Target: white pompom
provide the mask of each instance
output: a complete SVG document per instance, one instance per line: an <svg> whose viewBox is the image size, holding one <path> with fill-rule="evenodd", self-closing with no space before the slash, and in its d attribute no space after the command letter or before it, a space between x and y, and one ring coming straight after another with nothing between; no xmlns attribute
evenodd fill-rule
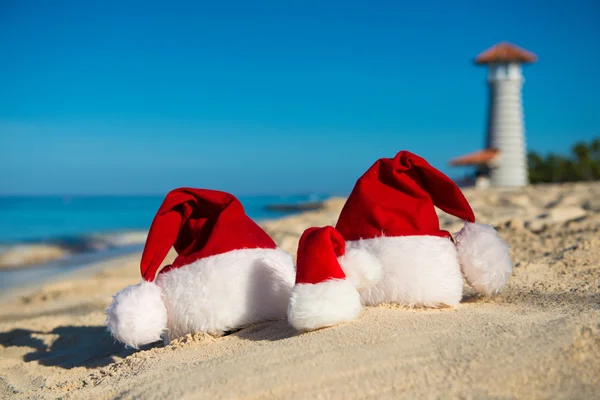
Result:
<svg viewBox="0 0 600 400"><path fill-rule="evenodd" d="M479 293L489 296L498 293L507 283L513 271L508 245L498 234L494 228L488 225L467 222L456 237L458 255L462 270L468 283Z"/></svg>
<svg viewBox="0 0 600 400"><path fill-rule="evenodd" d="M362 308L360 296L353 283L346 279L334 279L314 284L296 284L292 291L288 308L288 322L296 329L300 331L309 331L352 321L358 317Z"/></svg>
<svg viewBox="0 0 600 400"><path fill-rule="evenodd" d="M126 345L134 348L161 340L161 336L167 326L167 311L162 296L161 289L154 283L143 281L139 284L127 287L115 295L113 301L106 311L107 317L105 322L109 331L114 338Z"/></svg>
<svg viewBox="0 0 600 400"><path fill-rule="evenodd" d="M367 289L375 285L381 280L382 274L382 268L381 264L376 257L367 250L360 247L356 247L354 248L348 248L343 256L338 257L338 261L348 279L355 285L356 289Z"/></svg>

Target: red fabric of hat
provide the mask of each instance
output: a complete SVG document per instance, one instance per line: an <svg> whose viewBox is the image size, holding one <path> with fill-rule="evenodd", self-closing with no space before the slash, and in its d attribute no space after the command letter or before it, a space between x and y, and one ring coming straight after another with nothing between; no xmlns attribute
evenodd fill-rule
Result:
<svg viewBox="0 0 600 400"><path fill-rule="evenodd" d="M434 205L446 212L469 222L475 222L474 213L458 186L448 177L433 167L424 159L407 151L401 151L393 158L382 158L375 162L357 182L339 217L336 228L346 240L351 241L374 238L382 236L401 236L424 235L443 237L450 237L449 232L440 230L438 219Z"/></svg>
<svg viewBox="0 0 600 400"><path fill-rule="evenodd" d="M336 258L345 254L345 242L343 237L331 226L320 228L313 227L306 230L301 237L298 245L297 262L296 284L315 284L327 281L333 279L345 279L346 276Z"/></svg>
<svg viewBox="0 0 600 400"><path fill-rule="evenodd" d="M203 189L179 188L168 193L157 213L152 223L141 259L141 273L145 281L153 281L160 266L170 249L174 247L178 254L172 265L162 269L160 273L189 264L200 259L236 250L260 248L275 249L276 245L268 234L246 215L242 205L236 197L228 193Z"/></svg>

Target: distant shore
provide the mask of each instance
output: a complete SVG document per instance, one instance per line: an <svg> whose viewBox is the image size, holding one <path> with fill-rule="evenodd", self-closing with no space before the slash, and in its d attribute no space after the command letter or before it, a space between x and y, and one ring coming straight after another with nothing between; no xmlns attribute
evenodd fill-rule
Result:
<svg viewBox="0 0 600 400"><path fill-rule="evenodd" d="M265 206L265 210L272 211L285 211L289 212L312 211L319 210L323 209L325 205L325 201L319 201L317 202L305 202L293 204L284 204L286 203L278 204L269 204Z"/></svg>
<svg viewBox="0 0 600 400"><path fill-rule="evenodd" d="M119 248L142 244L146 241L147 231L121 231L123 232L102 233L63 238L53 239L47 241L18 243L10 245L4 244L1 252L0 250L0 271L5 270L13 270L23 268L33 268L44 265L49 262L64 259L78 254L87 253L98 253L106 250Z"/></svg>

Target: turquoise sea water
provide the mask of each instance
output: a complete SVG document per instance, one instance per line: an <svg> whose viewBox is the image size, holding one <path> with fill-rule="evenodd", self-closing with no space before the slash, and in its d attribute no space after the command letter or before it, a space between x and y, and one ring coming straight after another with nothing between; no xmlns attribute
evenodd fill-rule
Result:
<svg viewBox="0 0 600 400"><path fill-rule="evenodd" d="M28 197L5 196L0 198L0 255L7 250L23 245L52 244L68 249L69 256L43 263L34 268L8 270L0 271L0 289L18 286L31 281L32 278L41 278L81 267L100 260L142 249L145 238L144 234L149 228L156 212L165 196L50 196ZM328 197L323 195L297 195L295 196L251 196L239 198L249 216L257 221L276 218L291 214L291 212L269 211L264 208L270 204L296 204L322 200Z"/></svg>
<svg viewBox="0 0 600 400"><path fill-rule="evenodd" d="M15 197L0 197L0 246L17 243L44 242L58 240L76 240L87 235L116 232L146 230L148 229L157 210L164 198L163 196L75 196ZM248 215L257 221L280 217L290 213L267 211L264 207L269 204L292 204L323 199L327 196L314 195L283 196L263 196L239 197Z"/></svg>

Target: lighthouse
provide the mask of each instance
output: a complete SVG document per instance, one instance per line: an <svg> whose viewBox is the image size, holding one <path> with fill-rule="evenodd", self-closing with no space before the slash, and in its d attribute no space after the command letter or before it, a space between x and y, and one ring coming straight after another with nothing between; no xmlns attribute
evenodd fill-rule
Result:
<svg viewBox="0 0 600 400"><path fill-rule="evenodd" d="M475 64L487 66L488 70L487 79L489 94L487 125L484 150L450 160L450 165L472 165L477 167L477 186L520 187L528 184L528 175L522 92L522 87L524 80L521 66L526 63L532 63L537 60L537 56L530 52L509 43L504 42L496 45L478 55L475 59Z"/></svg>

